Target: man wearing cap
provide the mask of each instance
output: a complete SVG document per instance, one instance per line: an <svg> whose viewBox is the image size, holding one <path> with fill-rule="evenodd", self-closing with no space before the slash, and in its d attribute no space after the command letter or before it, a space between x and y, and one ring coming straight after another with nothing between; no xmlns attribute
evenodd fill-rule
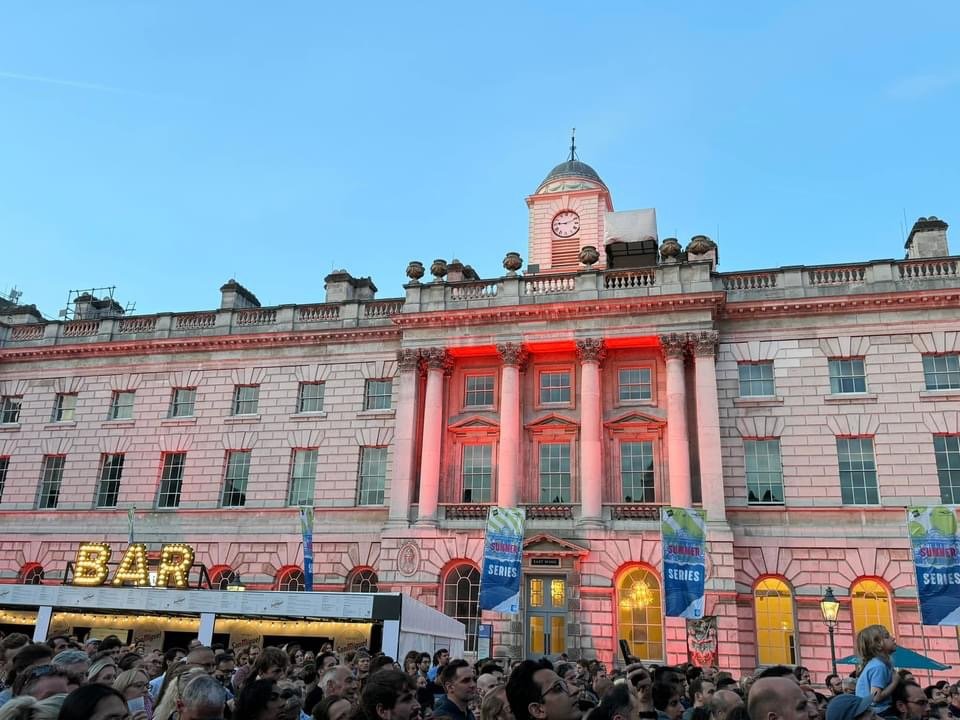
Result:
<svg viewBox="0 0 960 720"><path fill-rule="evenodd" d="M872 709L872 698L863 698L853 695L841 693L830 700L827 706L826 715L826 720L871 720L874 716Z"/></svg>

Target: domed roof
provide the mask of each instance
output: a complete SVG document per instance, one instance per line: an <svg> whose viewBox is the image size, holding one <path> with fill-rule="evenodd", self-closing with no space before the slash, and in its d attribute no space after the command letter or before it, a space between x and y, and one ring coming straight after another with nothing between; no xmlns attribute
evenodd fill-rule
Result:
<svg viewBox="0 0 960 720"><path fill-rule="evenodd" d="M592 167L585 163L575 159L570 159L554 167L541 183L541 186L549 182L561 179L575 177L581 178L596 182L606 187L604 183L598 174Z"/></svg>

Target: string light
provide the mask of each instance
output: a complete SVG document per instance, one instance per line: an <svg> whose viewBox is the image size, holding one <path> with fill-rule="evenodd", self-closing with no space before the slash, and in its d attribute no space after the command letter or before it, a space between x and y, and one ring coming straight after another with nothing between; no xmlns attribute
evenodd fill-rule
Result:
<svg viewBox="0 0 960 720"><path fill-rule="evenodd" d="M107 563L111 556L112 552L108 543L98 542L87 542L80 545L77 552L73 584L80 586L98 586L104 584L109 574Z"/></svg>
<svg viewBox="0 0 960 720"><path fill-rule="evenodd" d="M135 586L141 587L149 585L149 576L145 543L134 543L128 547L113 578L112 583L116 587L130 582Z"/></svg>

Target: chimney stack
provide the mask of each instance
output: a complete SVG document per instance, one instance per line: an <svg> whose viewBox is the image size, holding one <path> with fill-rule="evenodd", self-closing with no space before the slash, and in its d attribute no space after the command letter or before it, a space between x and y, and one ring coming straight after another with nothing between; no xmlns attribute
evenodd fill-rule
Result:
<svg viewBox="0 0 960 720"><path fill-rule="evenodd" d="M229 309L258 308L261 306L259 301L254 294L241 285L235 279L231 279L220 288L221 294L221 304L220 309L224 310Z"/></svg>
<svg viewBox="0 0 960 720"><path fill-rule="evenodd" d="M946 232L948 228L948 224L934 216L920 217L915 223L905 244L906 254L906 259L919 259L949 256L949 252Z"/></svg>

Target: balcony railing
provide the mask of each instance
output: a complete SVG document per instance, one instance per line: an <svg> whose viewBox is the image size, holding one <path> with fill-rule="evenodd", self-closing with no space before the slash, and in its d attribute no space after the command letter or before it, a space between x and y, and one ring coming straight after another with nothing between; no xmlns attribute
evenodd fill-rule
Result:
<svg viewBox="0 0 960 720"><path fill-rule="evenodd" d="M662 505L651 503L619 503L610 505L612 519L617 520L643 520L658 521L660 518L660 513Z"/></svg>

